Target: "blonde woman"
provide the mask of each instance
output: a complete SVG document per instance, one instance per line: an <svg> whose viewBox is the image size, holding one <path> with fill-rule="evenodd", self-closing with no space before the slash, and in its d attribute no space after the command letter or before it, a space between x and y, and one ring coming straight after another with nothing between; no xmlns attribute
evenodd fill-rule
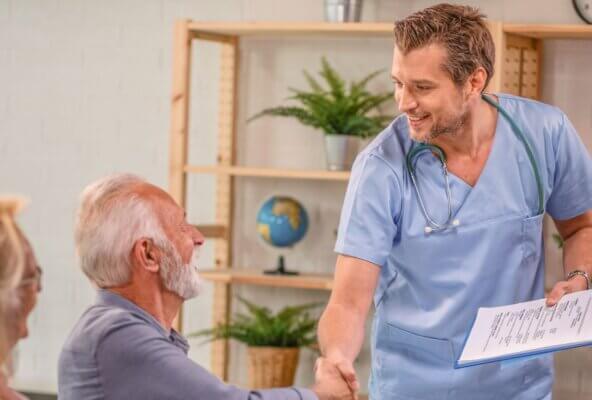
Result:
<svg viewBox="0 0 592 400"><path fill-rule="evenodd" d="M37 302L37 295L41 288L40 284L41 270L38 266L30 244L14 220L14 216L22 207L23 202L16 199L0 198L0 400L20 400L25 398L8 387L8 368L10 353L18 340L28 335L27 318Z"/></svg>

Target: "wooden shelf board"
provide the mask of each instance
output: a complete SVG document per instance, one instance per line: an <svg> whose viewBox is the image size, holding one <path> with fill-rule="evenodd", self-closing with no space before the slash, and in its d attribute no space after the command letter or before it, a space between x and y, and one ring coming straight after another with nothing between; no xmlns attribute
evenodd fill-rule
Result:
<svg viewBox="0 0 592 400"><path fill-rule="evenodd" d="M267 36L271 35L296 36L306 35L333 36L359 36L388 37L393 34L393 23L372 22L350 23L304 22L206 22L190 21L189 26L190 31L197 36L201 34L207 39L212 34L212 38L230 36ZM510 23L503 25L504 32L534 38L592 38L592 25L578 24L520 24Z"/></svg>
<svg viewBox="0 0 592 400"><path fill-rule="evenodd" d="M592 38L592 25L583 25L538 24L504 24L503 27L504 32L521 36L540 39L581 39Z"/></svg>
<svg viewBox="0 0 592 400"><path fill-rule="evenodd" d="M338 23L316 22L241 22L237 23L231 22L203 22L193 21L189 23L189 30L195 35L204 34L206 39L208 35L237 36L258 36L281 35L287 36L294 35L301 35L362 36L387 37L393 34L393 23Z"/></svg>
<svg viewBox="0 0 592 400"><path fill-rule="evenodd" d="M214 40L235 36L300 36L304 35L311 36L354 36L387 37L393 35L393 24L377 22L349 23L303 22L205 22L191 21L188 26L194 37L201 37ZM521 24L509 23L503 25L504 32L533 38L592 38L592 25L580 24Z"/></svg>
<svg viewBox="0 0 592 400"><path fill-rule="evenodd" d="M249 177L274 178L302 179L319 180L348 181L351 173L347 171L308 170L282 169L252 167L232 166L204 166L186 165L184 171L190 173L195 173Z"/></svg>
<svg viewBox="0 0 592 400"><path fill-rule="evenodd" d="M200 275L203 279L212 281L217 283L236 284L245 284L267 286L284 287L310 289L325 290L332 290L333 280L332 275L324 274L303 274L292 276L266 275L261 270L255 269L218 269L216 270L204 270L200 271Z"/></svg>
<svg viewBox="0 0 592 400"><path fill-rule="evenodd" d="M194 227L200 231L206 238L226 238L228 231L226 226L220 225L194 225Z"/></svg>

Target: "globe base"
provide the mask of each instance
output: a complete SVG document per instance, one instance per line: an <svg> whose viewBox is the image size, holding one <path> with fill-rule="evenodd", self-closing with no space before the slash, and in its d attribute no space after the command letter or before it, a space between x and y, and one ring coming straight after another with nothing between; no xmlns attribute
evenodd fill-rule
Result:
<svg viewBox="0 0 592 400"><path fill-rule="evenodd" d="M285 260L283 255L279 255L276 269L272 270L266 270L265 269L264 274L273 275L299 275L299 272L295 271L290 271L285 268Z"/></svg>

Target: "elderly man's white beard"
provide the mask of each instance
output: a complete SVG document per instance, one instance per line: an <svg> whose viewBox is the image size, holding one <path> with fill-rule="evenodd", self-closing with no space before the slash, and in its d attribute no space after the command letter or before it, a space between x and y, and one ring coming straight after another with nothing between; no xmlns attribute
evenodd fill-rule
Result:
<svg viewBox="0 0 592 400"><path fill-rule="evenodd" d="M179 253L172 243L168 242L163 246L164 254L160 267L160 274L164 285L166 289L178 295L186 300L197 296L201 293L202 283L198 273L197 261L199 257L199 249L197 246L194 250L189 264L184 264Z"/></svg>

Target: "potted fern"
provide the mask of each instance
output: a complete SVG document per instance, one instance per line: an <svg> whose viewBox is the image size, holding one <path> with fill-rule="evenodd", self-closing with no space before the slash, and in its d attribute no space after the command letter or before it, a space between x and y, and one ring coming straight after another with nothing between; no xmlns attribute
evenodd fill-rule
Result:
<svg viewBox="0 0 592 400"><path fill-rule="evenodd" d="M237 313L229 323L219 325L212 329L207 329L189 335L189 337L208 337L208 341L223 339L234 339L246 344L248 348L248 372L250 388L263 388L292 386L299 358L300 347L310 346L316 343L316 320L309 315L308 311L321 305L317 303L286 307L274 314L268 308L256 305L238 296L239 301L246 306L248 314Z"/></svg>
<svg viewBox="0 0 592 400"><path fill-rule="evenodd" d="M310 87L308 91L291 88L293 95L287 99L297 102L296 105L279 106L265 109L248 120L250 121L266 115L297 118L302 124L322 130L325 134L325 146L327 158L327 166L329 170L346 170L350 168L359 147L359 139L373 136L379 132L391 121L392 117L382 115L379 107L392 98L394 93L388 92L373 94L366 89L367 84L382 71L376 71L357 81L353 81L348 85L323 56L320 74L326 86L321 85L318 80L305 70L304 75Z"/></svg>

